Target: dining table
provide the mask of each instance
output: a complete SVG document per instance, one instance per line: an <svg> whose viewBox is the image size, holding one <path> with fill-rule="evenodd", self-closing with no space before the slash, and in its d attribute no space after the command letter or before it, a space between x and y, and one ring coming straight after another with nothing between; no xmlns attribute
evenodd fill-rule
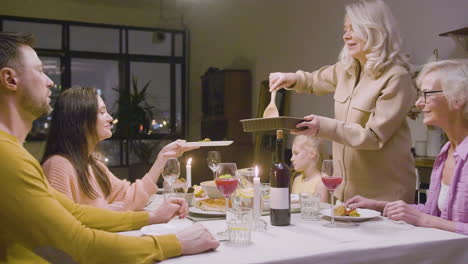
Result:
<svg viewBox="0 0 468 264"><path fill-rule="evenodd" d="M290 226L271 226L268 215L260 217L268 224L266 230L252 232L250 244L241 246L231 246L228 241L222 241L216 250L194 255L182 256L164 260L163 263L173 264L182 263L224 264L233 263L322 263L326 264L339 263L455 263L468 263L468 236L461 234L430 228L417 227L400 221L396 222L382 216L378 216L361 222L345 222L337 221L338 226L333 228L323 226L330 220L326 215L315 221L302 219L300 213L292 213ZM170 223L181 226L186 226L198 221L214 234L226 228L226 220L217 218L215 219L199 217L193 217L182 219L173 218ZM123 235L136 236L144 235L141 230L119 232Z"/></svg>

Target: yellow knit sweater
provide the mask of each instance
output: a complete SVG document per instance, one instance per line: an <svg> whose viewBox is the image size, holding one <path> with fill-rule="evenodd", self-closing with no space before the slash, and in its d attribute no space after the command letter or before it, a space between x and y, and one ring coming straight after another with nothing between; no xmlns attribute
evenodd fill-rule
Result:
<svg viewBox="0 0 468 264"><path fill-rule="evenodd" d="M39 163L25 150L14 136L0 130L0 263L48 263L44 259L54 263L151 263L181 254L181 246L175 235L135 237L123 236L109 232L115 232L136 229L148 224L148 212L115 212L77 204L49 186Z"/></svg>

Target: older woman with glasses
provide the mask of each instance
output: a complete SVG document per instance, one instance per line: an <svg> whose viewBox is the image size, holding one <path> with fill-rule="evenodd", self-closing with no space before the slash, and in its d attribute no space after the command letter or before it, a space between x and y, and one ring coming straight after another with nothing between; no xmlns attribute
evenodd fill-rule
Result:
<svg viewBox="0 0 468 264"><path fill-rule="evenodd" d="M402 220L410 224L418 226L436 228L468 235L468 138L468 61L449 60L432 63L425 66L418 78L417 82L420 89L420 96L416 104L424 115L423 122L427 125L437 126L443 129L449 140L443 147L434 164L430 184L427 202L423 204L414 204L410 205L402 201L396 201L392 202L372 200L359 196L354 197L347 201L346 205L353 208L368 208L382 211L384 215L393 220Z"/></svg>

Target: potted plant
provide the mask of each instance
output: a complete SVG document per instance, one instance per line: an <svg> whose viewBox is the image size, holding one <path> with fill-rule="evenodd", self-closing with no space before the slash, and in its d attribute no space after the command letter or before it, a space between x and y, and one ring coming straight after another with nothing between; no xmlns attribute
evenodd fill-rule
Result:
<svg viewBox="0 0 468 264"><path fill-rule="evenodd" d="M115 88L113 89L119 92L119 97L117 102L118 106L117 113L113 116L116 116L118 121L116 125L115 136L125 141L124 150L126 153L126 165L131 165L129 161L129 154L133 152L139 158L141 162L148 166L152 165L152 156L160 146L159 142L153 143L145 142L144 139L150 129L150 125L153 118L153 111L154 107L148 104L146 100L147 94L147 90L151 82L149 80L140 90L138 87L138 79L133 75L131 89L124 89L120 90Z"/></svg>

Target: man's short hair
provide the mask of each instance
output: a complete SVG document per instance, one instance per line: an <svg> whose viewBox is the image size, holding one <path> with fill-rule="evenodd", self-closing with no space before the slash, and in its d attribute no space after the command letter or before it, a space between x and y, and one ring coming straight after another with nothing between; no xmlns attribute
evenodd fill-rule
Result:
<svg viewBox="0 0 468 264"><path fill-rule="evenodd" d="M14 67L17 59L18 59L19 54L18 50L21 45L26 45L31 47L35 44L36 40L35 36L31 33L15 32L0 32L0 69L7 67Z"/></svg>

